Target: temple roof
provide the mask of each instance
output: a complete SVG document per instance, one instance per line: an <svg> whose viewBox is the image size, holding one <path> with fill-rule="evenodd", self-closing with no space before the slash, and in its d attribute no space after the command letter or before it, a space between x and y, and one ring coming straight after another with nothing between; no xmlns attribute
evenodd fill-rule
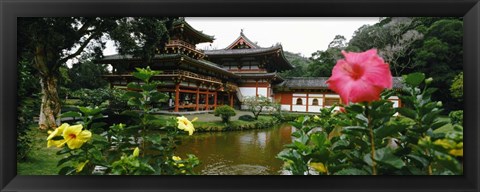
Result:
<svg viewBox="0 0 480 192"><path fill-rule="evenodd" d="M162 54L158 55L155 55L153 59L153 60L168 59L183 59L191 64L195 65L200 67L200 66L231 77L235 77L238 78L239 76L228 71L217 64L214 63L206 60L199 60L193 59L185 55L181 54ZM112 64L113 63L125 61L138 61L142 60L139 58L135 58L131 55L121 55L117 54L113 55L105 56L102 60L97 60L96 63Z"/></svg>
<svg viewBox="0 0 480 192"><path fill-rule="evenodd" d="M274 86L274 88L279 88L298 89L328 89L328 84L325 84L329 77L292 77L294 78L289 78L282 82ZM401 77L393 77L393 88L396 89L402 88L403 86Z"/></svg>
<svg viewBox="0 0 480 192"><path fill-rule="evenodd" d="M214 56L233 55L246 55L255 54L270 53L274 52L279 51L282 49L281 45L277 45L268 48L264 48L246 49L228 49L208 50L204 50L204 53L208 56Z"/></svg>
<svg viewBox="0 0 480 192"><path fill-rule="evenodd" d="M215 40L214 36L211 36L206 34L201 31L197 30L187 23L183 17L180 18L174 21L173 26L174 24L174 28L179 28L186 29L186 31L184 32L190 33L188 34L192 35L198 39L200 41L197 43L209 42L213 42L214 38Z"/></svg>
<svg viewBox="0 0 480 192"><path fill-rule="evenodd" d="M262 48L259 46L254 42L248 39L243 33L243 28L240 33L240 36L233 42L228 46L224 49L234 49L235 47L236 46L240 44L245 45L249 48L242 48L245 49L253 49Z"/></svg>

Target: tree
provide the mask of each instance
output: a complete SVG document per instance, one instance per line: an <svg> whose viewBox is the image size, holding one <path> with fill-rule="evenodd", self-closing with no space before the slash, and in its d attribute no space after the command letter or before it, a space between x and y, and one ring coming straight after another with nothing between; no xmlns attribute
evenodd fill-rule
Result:
<svg viewBox="0 0 480 192"><path fill-rule="evenodd" d="M309 59L304 57L300 55L300 53L294 54L296 53L292 53L285 51L285 57L294 67L293 69L282 72L279 74L283 77L287 77L285 78L292 77L299 77L306 76L307 74L308 69L306 68L310 65L311 61Z"/></svg>
<svg viewBox="0 0 480 192"><path fill-rule="evenodd" d="M214 115L216 116L220 116L222 120L222 122L227 123L229 122L231 116L235 116L236 114L235 110L231 107L227 105L224 105L216 107L215 112L214 110Z"/></svg>
<svg viewBox="0 0 480 192"><path fill-rule="evenodd" d="M73 64L71 69L68 72L70 78L76 80L69 83L69 88L73 91L75 91L83 88L90 89L105 88L108 84L108 82L100 77L108 72L105 64L97 64L89 60L85 60L87 61L82 61L76 64Z"/></svg>
<svg viewBox="0 0 480 192"><path fill-rule="evenodd" d="M412 55L414 61L419 66L414 69L416 70L431 75L433 79L432 85L440 89L433 95L433 99L442 101L445 105L446 111L448 112L452 110L460 109L463 107L462 103L452 97L449 90L454 77L463 70L463 23L461 19L455 18L448 18L446 19L440 19L432 23L430 20L426 20L427 24L422 23L423 20L418 21L421 23L416 28L424 34L424 41L415 48L413 56ZM431 23L431 25L426 25Z"/></svg>
<svg viewBox="0 0 480 192"><path fill-rule="evenodd" d="M461 72L457 75L456 75L452 82L452 84L450 88L451 93L452 97L459 100L459 101L463 101L463 72Z"/></svg>
<svg viewBox="0 0 480 192"><path fill-rule="evenodd" d="M254 96L245 97L245 98L243 102L244 105L247 106L248 110L253 113L255 120L257 120L259 115L264 111L267 110L274 110L275 104L271 99L264 96L260 96L256 97Z"/></svg>
<svg viewBox="0 0 480 192"><path fill-rule="evenodd" d="M102 50L105 46L105 41L108 35L118 43L120 54L134 53L134 56L144 58L147 62L152 58L156 50L156 46L162 49L168 38L168 28L166 25L172 26L170 19L164 18L111 18L89 17L60 17L56 18L19 18L18 36L19 40L18 48L19 56L30 55L34 66L39 74L42 93L42 103L40 113L39 125L41 129L53 128L57 126L57 117L60 111L60 100L58 94L58 88L59 68L71 59L87 54L98 58L102 56Z"/></svg>
<svg viewBox="0 0 480 192"><path fill-rule="evenodd" d="M59 68L69 60L81 55L86 48L98 53L104 45L101 39L104 33L112 29L115 25L114 20L108 19L76 17L60 17L56 18L20 18L18 27L19 49L19 56L21 57L26 55L31 56L32 63L40 77L42 100L39 123L41 129L53 128L57 126L57 117L60 111L60 100L58 94L58 78L60 74Z"/></svg>

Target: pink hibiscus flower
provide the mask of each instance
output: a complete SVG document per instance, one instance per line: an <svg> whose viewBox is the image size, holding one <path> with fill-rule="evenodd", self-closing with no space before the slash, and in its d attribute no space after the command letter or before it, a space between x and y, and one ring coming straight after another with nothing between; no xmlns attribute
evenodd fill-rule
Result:
<svg viewBox="0 0 480 192"><path fill-rule="evenodd" d="M368 102L378 100L382 91L386 88L392 88L392 76L387 63L385 63L383 59L377 55L377 49L373 49L359 53L341 51L345 58L338 60L332 71L332 76L327 81L328 87L340 95L343 103L347 104L351 102L355 103L364 101Z"/></svg>

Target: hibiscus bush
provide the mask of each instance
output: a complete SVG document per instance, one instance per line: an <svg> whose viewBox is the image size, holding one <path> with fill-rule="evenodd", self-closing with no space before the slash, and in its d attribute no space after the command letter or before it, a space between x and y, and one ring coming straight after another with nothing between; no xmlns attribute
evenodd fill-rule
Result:
<svg viewBox="0 0 480 192"><path fill-rule="evenodd" d="M376 53L376 49L361 53L349 53L343 52L345 59L339 60L333 70L332 75L327 82L330 88L339 94L343 102L340 106L341 111L334 111L335 106L321 109L320 115L312 117L308 116L303 116L290 123L298 129L292 133L293 139L277 157L284 161L284 169L296 175L308 175L312 174L329 175L456 175L463 174L462 160L463 154L463 127L459 124L449 124L448 118L441 118L442 103L431 100L431 94L437 90L429 86L433 79L425 79L425 75L421 73L414 73L403 77L404 87L400 90L392 90L392 78L388 65ZM397 95L402 101L403 107L393 107L393 103L387 100L391 95ZM452 125L450 129L439 131L445 125Z"/></svg>
<svg viewBox="0 0 480 192"><path fill-rule="evenodd" d="M59 171L61 175L82 174L103 174L126 175L147 175L152 174L159 175L194 174L193 168L199 164L199 160L193 155L188 154L184 160L174 154L174 149L180 142L178 136L184 131L191 135L195 130L191 121L184 117L173 118L168 120L160 119L153 114L155 103L165 99L166 95L156 90L160 82L152 81L152 77L160 73L147 67L146 69L138 69L132 75L142 81L129 83L127 87L132 91L125 92L123 98L125 98L130 110L125 110L120 114L126 117L124 123L117 123L109 125L104 113L104 109L97 107L79 107L79 112L73 111L62 114L62 117L74 117L81 120L72 125L65 123L51 132L47 139L47 147L54 147L63 148L56 153L65 157L58 162L58 166L65 166ZM104 168L101 172L94 172L95 168Z"/></svg>

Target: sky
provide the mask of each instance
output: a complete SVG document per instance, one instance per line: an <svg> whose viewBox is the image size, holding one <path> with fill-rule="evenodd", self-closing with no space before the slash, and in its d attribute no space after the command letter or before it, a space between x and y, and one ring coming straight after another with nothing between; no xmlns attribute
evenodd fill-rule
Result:
<svg viewBox="0 0 480 192"><path fill-rule="evenodd" d="M282 45L284 51L288 51L294 53L299 53L305 57L310 57L311 54L319 50L326 50L329 43L333 40L336 35L343 35L349 41L356 30L364 24L372 25L379 21L379 17L339 17L335 18L331 17L293 17L289 18L281 17L263 17L259 18L251 17L187 17L186 20L192 27L208 35L212 35L215 39L213 43L204 43L196 45L198 49L223 49L229 45L238 38L242 29L245 36L262 47L269 47L279 43ZM117 53L112 43L108 42L106 51L104 49L104 55L109 55Z"/></svg>

